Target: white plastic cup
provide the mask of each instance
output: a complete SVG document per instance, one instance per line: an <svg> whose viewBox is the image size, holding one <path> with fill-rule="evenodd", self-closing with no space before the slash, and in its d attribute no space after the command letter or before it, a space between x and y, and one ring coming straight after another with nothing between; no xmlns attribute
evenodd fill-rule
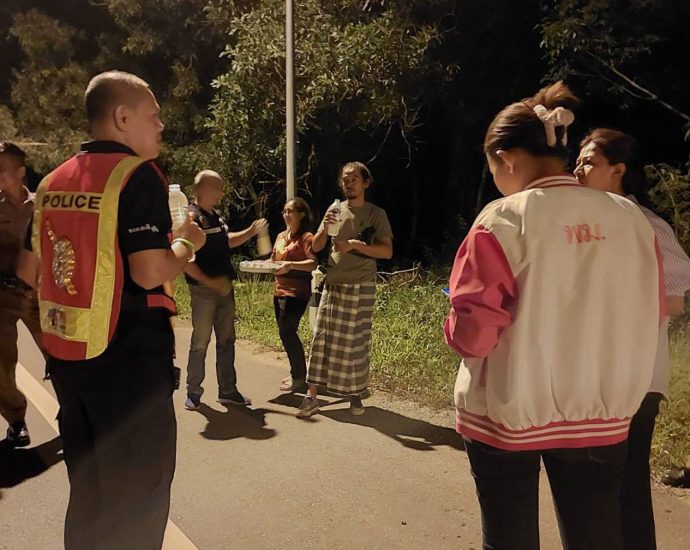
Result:
<svg viewBox="0 0 690 550"><path fill-rule="evenodd" d="M266 256L272 252L272 245L267 225L263 228L262 228L257 236L257 254L260 256Z"/></svg>
<svg viewBox="0 0 690 550"><path fill-rule="evenodd" d="M188 200L186 196L181 190L179 184L171 184L169 187L169 207L172 220L172 227L173 231L180 227L184 222L187 216Z"/></svg>
<svg viewBox="0 0 690 550"><path fill-rule="evenodd" d="M337 236L339 232L340 226L340 218L341 210L340 201L336 198L329 208L329 212L335 213L337 217L337 223L333 223L329 224L327 234L332 237Z"/></svg>

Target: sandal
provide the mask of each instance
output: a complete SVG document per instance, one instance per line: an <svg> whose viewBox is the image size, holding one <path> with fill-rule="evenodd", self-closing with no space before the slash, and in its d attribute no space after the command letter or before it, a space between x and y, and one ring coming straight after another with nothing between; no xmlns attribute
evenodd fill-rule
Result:
<svg viewBox="0 0 690 550"><path fill-rule="evenodd" d="M285 392L293 392L298 390L304 387L306 383L305 379L294 380L289 376L282 380L280 385L279 390Z"/></svg>

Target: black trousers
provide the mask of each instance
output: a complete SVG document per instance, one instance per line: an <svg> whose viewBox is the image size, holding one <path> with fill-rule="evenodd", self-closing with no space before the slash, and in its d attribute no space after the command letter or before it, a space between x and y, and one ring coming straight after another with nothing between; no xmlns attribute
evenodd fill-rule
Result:
<svg viewBox="0 0 690 550"><path fill-rule="evenodd" d="M170 488L174 473L176 450L176 423L173 406L172 333L168 319L163 316L152 322L151 314L141 317L126 316L127 326L102 356L88 361L69 362L49 359L49 367L60 406L59 423L70 484L70 495L65 524L65 546L66 550L117 549L155 550L161 547L169 510Z"/></svg>
<svg viewBox="0 0 690 550"><path fill-rule="evenodd" d="M655 427L655 421L659 411L659 405L663 397L660 393L650 392L645 397L639 409L632 419L629 433L627 458L621 494L621 502L623 533L626 550L656 550L655 526L650 479L650 468L649 464L653 432Z"/></svg>
<svg viewBox="0 0 690 550"><path fill-rule="evenodd" d="M274 297L274 310L281 340L287 353L290 365L291 376L293 380L306 379L306 362L303 344L300 339L298 333L299 324L308 304L309 300L307 299L292 297Z"/></svg>
<svg viewBox="0 0 690 550"><path fill-rule="evenodd" d="M538 492L540 461L543 461L550 483L564 550L623 550L619 497L626 455L626 443L603 447L511 452L502 450L477 442L466 440L465 443L479 499L482 514L483 546L484 550L539 550Z"/></svg>

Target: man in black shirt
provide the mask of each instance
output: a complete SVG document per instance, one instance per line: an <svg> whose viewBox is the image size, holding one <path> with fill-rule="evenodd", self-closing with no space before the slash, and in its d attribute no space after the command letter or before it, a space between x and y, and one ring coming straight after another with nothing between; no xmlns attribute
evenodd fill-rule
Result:
<svg viewBox="0 0 690 550"><path fill-rule="evenodd" d="M163 283L173 279L205 241L204 233L188 218L169 240L173 227L167 204L167 181L151 160L158 156L163 128L157 102L145 82L134 75L113 71L92 78L85 94L86 111L94 141L84 144L81 152L50 174L39 187L32 242L41 259L23 253L18 274L28 282L36 283L36 271L42 272L39 294L49 369L60 405L59 422L71 489L65 525L65 549L160 549L168 515L176 452L176 424L172 400L174 385L173 361L174 341ZM90 336L103 328L94 323L77 328L87 335L86 353L69 338L69 316L78 308L68 305L75 298L84 300L92 320L104 308L110 308L116 326L103 352L89 355ZM97 237L74 228L76 216L84 216L90 208L98 220ZM110 181L120 185L116 221L102 204L107 201ZM106 227L116 227L117 241L102 238ZM110 296L114 289L111 300L96 304L88 301L90 296ZM123 162L138 166L129 174L117 171ZM67 305L45 302L50 293ZM119 255L116 265L111 264L113 245ZM106 179L106 191L93 192ZM89 257L95 258L95 267L88 264ZM87 286L93 280L93 291Z"/></svg>
<svg viewBox="0 0 690 550"><path fill-rule="evenodd" d="M223 220L214 208L218 206L224 194L222 178L215 172L206 169L196 174L193 189L196 200L190 205L189 210L206 235L206 244L196 255L195 261L188 264L184 269L190 292L193 330L191 339L187 372L187 398L184 408L197 411L203 391L202 383L205 376L205 360L212 329L216 337L216 370L219 389L218 402L222 404L251 405L251 401L238 391L235 364L235 300L232 282L236 277L231 261L230 248L241 246L267 227L266 219L257 219L243 231L231 233Z"/></svg>

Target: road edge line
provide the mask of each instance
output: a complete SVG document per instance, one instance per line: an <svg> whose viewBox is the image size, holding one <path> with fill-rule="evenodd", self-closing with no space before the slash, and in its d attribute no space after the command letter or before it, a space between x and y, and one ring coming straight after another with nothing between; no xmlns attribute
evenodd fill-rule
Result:
<svg viewBox="0 0 690 550"><path fill-rule="evenodd" d="M16 380L18 386L57 434L59 430L56 418L59 408L58 402L35 378L19 361L16 366ZM163 550L198 550L197 546L168 518L162 549Z"/></svg>

